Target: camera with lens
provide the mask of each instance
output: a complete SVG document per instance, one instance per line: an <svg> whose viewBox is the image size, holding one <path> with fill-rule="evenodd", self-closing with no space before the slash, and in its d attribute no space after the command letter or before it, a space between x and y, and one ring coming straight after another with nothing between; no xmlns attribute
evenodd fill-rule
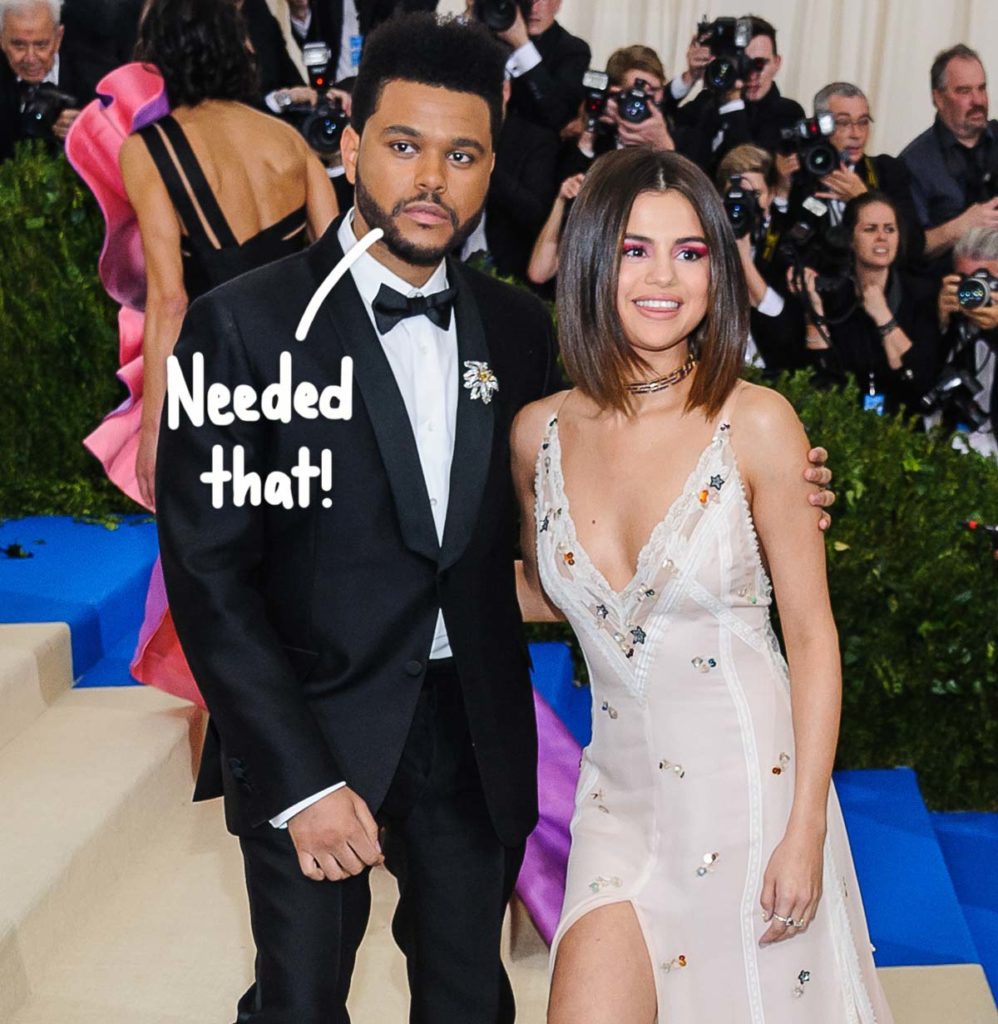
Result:
<svg viewBox="0 0 998 1024"><path fill-rule="evenodd" d="M42 83L35 87L26 102L20 116L23 135L28 138L46 138L51 136L54 125L64 110L78 108L78 102L75 97L61 90L51 83Z"/></svg>
<svg viewBox="0 0 998 1024"><path fill-rule="evenodd" d="M855 283L852 274L852 249L848 233L841 225L831 226L827 204L814 196L808 196L803 202L792 225L781 234L779 251L802 281L805 265L818 271L815 282L816 290L822 293L827 319L832 320L849 316L856 303Z"/></svg>
<svg viewBox="0 0 998 1024"><path fill-rule="evenodd" d="M512 27L516 19L517 9L521 12L525 22L529 19L532 6L532 0L475 0L473 7L473 16L494 32L505 32Z"/></svg>
<svg viewBox="0 0 998 1024"><path fill-rule="evenodd" d="M710 22L705 20L700 22L697 28L697 36L700 44L709 46L713 59L705 70L705 87L717 93L728 93L738 81L745 81L752 72L761 70L766 62L760 58L751 58L746 55L745 50L752 38L752 19L723 17Z"/></svg>
<svg viewBox="0 0 998 1024"><path fill-rule="evenodd" d="M649 90L648 82L643 79L638 78L630 89L621 91L615 95L618 115L620 120L633 124L639 124L651 117L651 105L654 101Z"/></svg>
<svg viewBox="0 0 998 1024"><path fill-rule="evenodd" d="M983 384L971 371L961 364L965 363L967 353L972 351L977 335L974 331L960 330L959 340L950 357L932 386L920 399L921 410L926 413L942 412L945 420L952 425L974 432L987 425L989 416L976 400L976 396L983 390Z"/></svg>
<svg viewBox="0 0 998 1024"><path fill-rule="evenodd" d="M830 113L825 113L813 118L806 118L789 128L781 129L781 153L798 155L802 174L812 179L821 179L839 166L840 159L838 151L827 140L835 130L834 116Z"/></svg>
<svg viewBox="0 0 998 1024"><path fill-rule="evenodd" d="M288 103L282 107L281 113L288 117L311 148L321 155L328 156L338 153L343 130L350 122L339 98L330 99L325 95L330 83L328 78L331 50L323 41L305 44L303 51L303 58L308 74L310 86L318 93L318 99L315 105L307 103Z"/></svg>
<svg viewBox="0 0 998 1024"><path fill-rule="evenodd" d="M963 276L957 284L957 301L962 309L969 310L984 308L993 305L998 297L998 280L992 277L988 270L984 268L980 268L971 274Z"/></svg>
<svg viewBox="0 0 998 1024"><path fill-rule="evenodd" d="M736 239L755 236L762 221L762 211L759 201L759 193L745 186L740 175L733 175L723 200L725 212Z"/></svg>

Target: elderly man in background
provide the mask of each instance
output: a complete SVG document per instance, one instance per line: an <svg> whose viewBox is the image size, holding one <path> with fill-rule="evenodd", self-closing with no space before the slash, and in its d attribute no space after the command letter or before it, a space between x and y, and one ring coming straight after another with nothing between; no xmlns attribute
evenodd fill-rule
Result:
<svg viewBox="0 0 998 1024"><path fill-rule="evenodd" d="M947 257L957 240L974 227L998 228L998 120L989 120L986 75L978 53L961 43L940 53L931 67L932 98L937 114L934 123L900 153L911 173L913 196L920 220L926 231L925 256L936 260L934 269L945 271L949 266Z"/></svg>
<svg viewBox="0 0 998 1024"><path fill-rule="evenodd" d="M12 156L15 143L32 135L62 141L83 105L93 97L95 85L80 69L70 46L62 47L64 31L61 22L61 0L0 0L0 45L5 59L0 64L0 160ZM32 119L32 112L43 108L46 115Z"/></svg>

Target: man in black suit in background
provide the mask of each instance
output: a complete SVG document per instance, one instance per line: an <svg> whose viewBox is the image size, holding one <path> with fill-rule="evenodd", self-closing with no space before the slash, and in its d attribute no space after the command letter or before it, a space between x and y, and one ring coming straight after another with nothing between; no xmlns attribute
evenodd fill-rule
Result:
<svg viewBox="0 0 998 1024"><path fill-rule="evenodd" d="M537 300L444 258L474 227L486 195L500 124L504 55L484 28L415 15L388 21L368 40L342 145L346 173L356 182L356 205L309 250L222 286L192 304L175 351L188 382L196 355L204 356L206 382L262 388L278 379L280 353L292 353L294 384L340 382L344 356L352 357L356 386L350 419L292 417L290 423L237 419L228 426L163 425L158 461L157 509L165 579L178 634L212 716L196 795L224 795L227 824L241 841L257 954L255 983L239 1003L240 1023L345 1024L350 974L369 911L367 867L384 858L401 888L393 934L407 956L413 1023L510 1024L514 1015L512 993L499 957L502 918L536 814L536 737L526 645L517 604L513 563L517 516L509 469L508 433L515 412L556 385L551 319ZM332 452L332 503L287 508L226 502L216 509L200 474L237 444L245 450L248 471L289 470L302 449ZM344 252L375 226L386 234L333 289L303 344L292 335L309 300Z"/></svg>
<svg viewBox="0 0 998 1024"><path fill-rule="evenodd" d="M22 111L44 91L55 89L73 98L74 103L62 107L46 136L53 142L62 142L82 107L93 98L96 84L88 67L70 44L63 46L64 29L60 22L60 0L0 0L0 48L4 52L0 64L0 160L12 157L15 143L27 137Z"/></svg>
<svg viewBox="0 0 998 1024"><path fill-rule="evenodd" d="M570 34L555 19L561 7L561 0L531 0L529 18L525 19L519 5L513 25L497 36L514 49L507 59L506 70L512 81L512 94L509 106L510 112L551 130L557 132L577 115L584 93L582 79L591 62L591 50L584 40Z"/></svg>

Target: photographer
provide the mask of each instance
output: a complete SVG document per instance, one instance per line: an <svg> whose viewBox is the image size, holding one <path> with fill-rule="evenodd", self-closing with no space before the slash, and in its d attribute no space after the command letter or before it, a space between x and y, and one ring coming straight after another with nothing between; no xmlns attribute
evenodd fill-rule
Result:
<svg viewBox="0 0 998 1024"><path fill-rule="evenodd" d="M794 171L788 204L789 218L799 218L803 201L810 195L822 200L828 207L827 226L832 227L841 224L847 202L870 191L879 191L891 197L899 215L905 240L905 259L910 265L918 262L924 248L924 235L911 194L911 179L907 166L900 160L888 155L869 156L866 149L873 120L865 94L854 84L836 81L821 89L814 97L814 119L821 124L830 118L833 126L830 136L817 138L814 143L838 157L837 165L828 174L819 177L801 169L799 157L794 155L786 168Z"/></svg>
<svg viewBox="0 0 998 1024"><path fill-rule="evenodd" d="M989 120L986 75L978 53L961 44L939 53L931 68L932 99L937 112L933 125L911 142L900 154L911 172L913 197L920 222L926 230L925 256L940 274L949 268L948 256L955 242L973 227L998 228L998 121Z"/></svg>
<svg viewBox="0 0 998 1024"><path fill-rule="evenodd" d="M734 232L751 304L749 342L746 355L747 362L764 365L772 373L803 367L808 361L804 345L804 319L800 304L787 298L786 291L786 266L777 247L785 218L773 203L778 176L773 156L756 146L742 145L731 150L720 163L715 182L725 201L725 207Z"/></svg>
<svg viewBox="0 0 998 1024"><path fill-rule="evenodd" d="M12 157L16 142L33 137L45 138L51 143L62 142L83 105L93 98L96 83L87 77L69 44L63 47L64 28L60 23L61 0L0 0L0 45L5 59L0 62L0 160Z"/></svg>
<svg viewBox="0 0 998 1024"><path fill-rule="evenodd" d="M555 19L561 6L561 0L517 0L514 22L507 29L496 31L496 35L513 49L505 68L512 81L512 93L508 111L543 127L557 132L576 115L583 93L582 79L591 61L591 50L585 41L568 33ZM477 0L469 8L481 18L490 6L489 0Z"/></svg>
<svg viewBox="0 0 998 1024"><path fill-rule="evenodd" d="M748 62L743 70L743 77L735 77L723 93L706 87L693 101L677 108L676 127L689 129L700 137L696 143L690 142L689 148L702 154L699 162L712 173L725 154L736 145L751 143L770 152L778 152L782 130L791 127L804 117L803 108L795 101L782 96L774 81L783 60L777 49L776 28L763 18L748 16L738 22L748 22L748 41L739 54ZM714 21L700 38L707 39L717 35L722 27ZM699 68L702 56L691 49L691 67L695 59ZM728 34L735 28L724 22L723 30ZM678 88L670 84L670 93L674 95ZM695 73L692 68L688 73L691 79ZM709 64L706 73L709 81Z"/></svg>
<svg viewBox="0 0 998 1024"><path fill-rule="evenodd" d="M968 444L982 453L998 457L996 430L998 423L998 374L994 371L998 353L998 228L977 227L971 229L957 241L953 253L955 273L944 277L938 297L939 328L944 332L947 367L964 371L971 386L956 403L940 395L944 421L949 427L966 429ZM988 287L966 287L976 279ZM969 398L979 407L979 411L965 403Z"/></svg>
<svg viewBox="0 0 998 1024"><path fill-rule="evenodd" d="M894 201L883 193L866 192L847 205L842 227L850 240L852 255L850 273L831 281L809 266L799 275L793 268L788 275L791 289L805 303L807 345L821 374L834 378L847 374L855 377L863 395L863 408L881 415L906 407L911 412L918 411L920 399L930 385L942 349L932 297L922 281L901 270L903 243L900 219Z"/></svg>
<svg viewBox="0 0 998 1024"><path fill-rule="evenodd" d="M576 123L564 132L569 137L563 147L557 177L562 180L587 171L595 158L614 149L642 145L653 149L672 150L677 148L662 109L665 86L665 70L657 53L649 47L638 44L619 49L611 54L606 67L606 89L594 89L585 102Z"/></svg>

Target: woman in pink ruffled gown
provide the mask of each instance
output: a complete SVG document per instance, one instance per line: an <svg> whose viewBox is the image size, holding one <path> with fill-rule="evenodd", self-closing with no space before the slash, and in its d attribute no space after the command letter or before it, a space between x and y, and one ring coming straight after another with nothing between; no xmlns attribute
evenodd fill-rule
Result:
<svg viewBox="0 0 998 1024"><path fill-rule="evenodd" d="M245 104L256 92L256 72L236 7L207 0L153 0L143 15L136 54L145 62L117 69L98 86L101 97L80 116L66 146L71 160L98 197L109 225L100 267L107 290L121 302L121 377L130 395L85 441L126 495L153 510L157 439L166 383L166 365L190 300L222 282L298 250L323 232L337 212L335 195L323 167L294 128ZM136 679L203 704L176 637L157 561L147 597L146 614L132 668Z"/></svg>

